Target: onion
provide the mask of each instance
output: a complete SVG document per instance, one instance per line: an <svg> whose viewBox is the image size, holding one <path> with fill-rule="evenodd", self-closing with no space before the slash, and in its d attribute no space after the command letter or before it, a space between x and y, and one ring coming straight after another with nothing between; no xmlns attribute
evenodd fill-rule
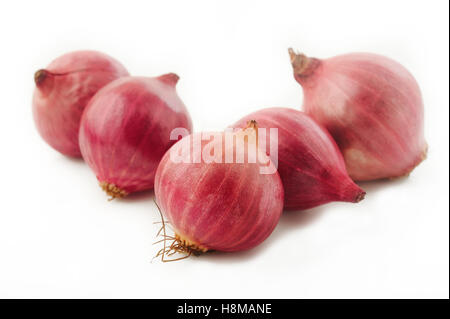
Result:
<svg viewBox="0 0 450 319"><path fill-rule="evenodd" d="M335 139L343 154L349 175L355 180L361 181L397 177L407 175L426 157L427 147L424 137L423 127L424 117L423 104L419 87L413 76L400 64L388 58L374 54L358 53L343 55L324 60L309 58L302 54L296 54L290 49L290 54L296 80L302 85L304 92L304 110L316 120L324 125Z"/></svg>
<svg viewBox="0 0 450 319"><path fill-rule="evenodd" d="M282 212L283 204L283 187L279 176L272 162L256 145L256 129L252 121L249 128L238 132L196 133L185 137L178 142L165 154L158 168L155 181L155 192L157 203L175 231L175 241L164 253L168 253L171 249L190 253L203 252L210 250L227 251L239 251L249 249L261 243L274 229ZM254 156L258 156L259 160L252 163L250 149L255 151ZM227 138L235 139L235 143L227 143ZM249 160L237 161L240 156ZM269 168L266 172L261 168Z"/></svg>
<svg viewBox="0 0 450 319"><path fill-rule="evenodd" d="M232 126L236 128L244 127L249 119L257 120L260 129L265 128L267 153L271 156L273 163L278 162L278 171L282 180L285 194L284 201L285 209L307 209L333 201L358 202L364 198L365 192L355 184L347 174L343 158L336 144L326 130L307 115L302 112L287 108L269 108L258 111L246 116ZM268 147L277 144L278 151L270 154ZM278 129L278 133L274 134L269 131L272 127Z"/></svg>
<svg viewBox="0 0 450 319"><path fill-rule="evenodd" d="M176 74L171 73L155 78L133 77L120 78L101 89L90 101L82 117L79 137L81 151L84 159L95 173L100 184L104 191L113 198L125 196L129 193L146 190L153 188L155 173L159 162L164 154L176 141L170 139L171 131L176 128L185 128L190 132L192 128L191 120L186 108L176 93L175 86L179 78Z"/></svg>
<svg viewBox="0 0 450 319"><path fill-rule="evenodd" d="M33 98L33 114L38 131L46 142L55 149L65 155L75 157L81 157L78 139L80 120L83 111L91 97L101 88L110 82L120 77L129 75L122 65L112 58L102 53L93 51L77 51L63 55L55 60L45 69L38 70L35 74L36 87Z"/></svg>

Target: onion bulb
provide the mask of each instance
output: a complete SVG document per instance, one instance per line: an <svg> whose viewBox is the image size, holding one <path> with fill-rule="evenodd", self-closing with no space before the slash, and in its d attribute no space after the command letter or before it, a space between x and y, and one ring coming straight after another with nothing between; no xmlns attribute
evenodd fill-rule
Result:
<svg viewBox="0 0 450 319"><path fill-rule="evenodd" d="M284 200L285 209L293 210L306 209L333 201L358 202L364 198L365 192L353 182L347 174L343 158L335 142L326 130L305 113L289 108L268 108L249 114L232 126L236 128L243 127L250 118L258 122L260 129L265 129L266 141L265 145L266 151L271 157L273 162L278 164L278 171L283 183L285 194ZM269 149L276 143L277 151L270 155ZM269 129L278 129L276 134Z"/></svg>
<svg viewBox="0 0 450 319"><path fill-rule="evenodd" d="M48 144L61 153L68 156L81 157L78 138L80 119L87 104L94 94L105 85L118 78L129 75L126 69L116 60L102 53L93 51L76 51L64 55L56 59L45 69L38 70L34 77L36 87L33 97L33 115L39 133Z"/></svg>
<svg viewBox="0 0 450 319"><path fill-rule="evenodd" d="M424 116L423 103L419 87L413 76L400 64L384 56L366 53L353 53L322 60L295 53L291 48L289 51L295 78L304 89L304 110L317 121L326 127L337 143L343 154L349 175L355 180L360 181L400 177L408 174L426 157L427 147L424 136Z"/></svg>
<svg viewBox="0 0 450 319"><path fill-rule="evenodd" d="M170 246L188 253L204 252L209 250L228 251L239 251L253 248L266 239L275 228L283 209L283 188L280 177L269 158L256 146L257 136L254 122L250 122L249 128L235 132L196 133L185 137L175 144L164 156L157 170L155 182L155 196L160 209L170 223L175 232L175 243ZM252 154L260 160L250 161Z"/></svg>
<svg viewBox="0 0 450 319"><path fill-rule="evenodd" d="M96 175L102 189L113 198L125 196L130 193L152 189L157 167L163 155L176 141L170 138L173 129L182 128L190 132L192 128L191 120L186 108L175 91L175 86L179 78L176 74L171 73L156 78L136 77L125 77L112 82L103 88L91 99L82 117L80 131L80 146L83 157Z"/></svg>

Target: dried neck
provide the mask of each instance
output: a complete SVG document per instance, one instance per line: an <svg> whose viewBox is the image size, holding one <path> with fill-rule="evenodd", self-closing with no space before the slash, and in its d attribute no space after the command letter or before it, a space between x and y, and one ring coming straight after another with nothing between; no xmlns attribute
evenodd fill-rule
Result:
<svg viewBox="0 0 450 319"><path fill-rule="evenodd" d="M258 125L256 121L257 120L249 120L246 127L237 133L238 135L239 136L243 138L247 138L249 143L256 143L257 148L258 146Z"/></svg>
<svg viewBox="0 0 450 319"><path fill-rule="evenodd" d="M36 71L34 75L35 84L38 86L42 85L44 81L50 74L47 70L43 69L39 69L41 70Z"/></svg>
<svg viewBox="0 0 450 319"><path fill-rule="evenodd" d="M50 93L53 87L54 83L54 74L49 71L44 69L39 69L41 70L36 71L34 75L34 79L36 86L42 94L46 95L46 94Z"/></svg>
<svg viewBox="0 0 450 319"><path fill-rule="evenodd" d="M316 58L311 58L301 53L298 54L294 52L294 50L290 48L289 51L290 58L294 73L295 78L300 82L304 82L308 78L316 72L317 68L321 65L321 61Z"/></svg>
<svg viewBox="0 0 450 319"><path fill-rule="evenodd" d="M169 74L165 74L158 77L159 80L173 87L175 87L178 81L179 81L179 77L177 74L173 73L167 73Z"/></svg>

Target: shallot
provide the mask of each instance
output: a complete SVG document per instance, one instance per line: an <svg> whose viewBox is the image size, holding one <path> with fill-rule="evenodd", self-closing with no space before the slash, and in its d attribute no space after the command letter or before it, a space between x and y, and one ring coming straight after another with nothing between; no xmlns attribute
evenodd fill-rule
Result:
<svg viewBox="0 0 450 319"><path fill-rule="evenodd" d="M102 189L113 198L118 197L123 197L130 193L146 190L153 188L155 175L158 164L164 154L176 141L170 138L173 129L182 128L190 132L192 128L191 119L185 106L176 93L175 86L179 78L176 74L170 73L156 78L136 77L124 77L112 82L103 88L91 99L82 117L80 131L80 146L83 157L87 163L95 173Z"/></svg>
<svg viewBox="0 0 450 319"><path fill-rule="evenodd" d="M56 59L45 69L38 70L34 77L36 87L33 97L33 115L38 130L43 139L56 150L65 155L75 157L81 157L78 138L80 121L82 113L92 96L101 88L115 79L128 75L127 71L118 61L102 53L94 51L76 51L64 55Z"/></svg>
<svg viewBox="0 0 450 319"><path fill-rule="evenodd" d="M353 182L347 174L343 158L335 142L326 130L305 113L289 108L268 108L249 114L233 125L234 128L244 127L249 119L257 120L260 130L265 129L266 141L266 151L271 157L273 162L278 163L278 171L283 183L285 194L284 201L285 209L307 209L333 201L358 202L364 198L365 192ZM277 151L270 155L269 148L273 144L277 144ZM276 135L268 129L277 128Z"/></svg>
<svg viewBox="0 0 450 319"><path fill-rule="evenodd" d="M162 212L168 220L175 232L174 242L161 253L167 255L172 250L190 253L203 252L210 250L227 251L239 251L249 249L256 246L266 239L274 229L282 212L283 204L283 187L279 176L273 164L263 151L257 147L257 135L256 124L252 121L246 129L234 132L196 133L185 137L178 142L165 154L158 168L155 181L155 190L156 200Z"/></svg>
<svg viewBox="0 0 450 319"><path fill-rule="evenodd" d="M292 49L289 50L295 78L304 89L304 110L316 120L327 128L342 151L349 175L355 180L359 181L398 177L407 175L426 157L427 145L424 136L424 114L422 97L418 84L408 70L398 63L384 56L366 53L353 53L322 60L295 53Z"/></svg>

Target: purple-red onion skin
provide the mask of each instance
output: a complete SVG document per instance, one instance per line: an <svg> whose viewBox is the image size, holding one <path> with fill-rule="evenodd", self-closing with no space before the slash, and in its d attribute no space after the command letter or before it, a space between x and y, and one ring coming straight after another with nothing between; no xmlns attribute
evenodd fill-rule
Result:
<svg viewBox="0 0 450 319"><path fill-rule="evenodd" d="M80 130L80 146L83 157L87 163L95 173L100 183L104 183L118 187L127 194L153 188L155 175L158 164L164 154L176 141L170 139L171 131L175 128L185 128L190 132L192 128L191 119L185 106L176 93L175 86L178 80L178 75L171 73L156 78L134 77L125 77L117 80L104 87L90 101L83 115Z"/></svg>
<svg viewBox="0 0 450 319"><path fill-rule="evenodd" d="M343 154L349 175L355 180L360 181L400 177L408 174L426 157L427 147L424 136L424 116L423 103L419 86L410 72L397 62L383 56L365 53L346 54L323 60L297 55L297 60L291 53L295 78L304 88L304 110L316 120L327 128L339 146Z"/></svg>
<svg viewBox="0 0 450 319"><path fill-rule="evenodd" d="M158 168L155 181L155 194L158 205L178 236L190 243L207 250L230 251L238 251L245 250L255 247L267 238L274 229L280 217L283 207L283 187L279 176L275 169L273 174L260 174L258 163L204 163L174 163L170 157L170 151L179 152L184 147L189 148L194 159L200 157L202 153L193 149L193 135L198 137L200 133L195 133L180 140L165 154ZM202 151L206 143L202 140ZM266 155L259 151L261 157Z"/></svg>
<svg viewBox="0 0 450 319"><path fill-rule="evenodd" d="M276 143L275 137L269 134L269 128L278 128L278 171L282 180L285 194L284 199L285 210L298 210L312 208L333 201L358 202L363 199L365 192L351 180L347 173L343 158L335 142L326 130L305 113L290 108L267 108L247 115L231 127L238 128L245 127L248 120L253 119L258 123L259 128L266 128L266 150L269 155L269 143Z"/></svg>
<svg viewBox="0 0 450 319"><path fill-rule="evenodd" d="M62 154L73 157L81 157L79 146L78 135L81 116L85 107L94 94L105 85L120 77L128 76L127 70L116 60L102 53L94 51L76 51L64 55L51 62L47 68L38 71L35 75L36 88L33 97L33 116L39 133L47 143Z"/></svg>

